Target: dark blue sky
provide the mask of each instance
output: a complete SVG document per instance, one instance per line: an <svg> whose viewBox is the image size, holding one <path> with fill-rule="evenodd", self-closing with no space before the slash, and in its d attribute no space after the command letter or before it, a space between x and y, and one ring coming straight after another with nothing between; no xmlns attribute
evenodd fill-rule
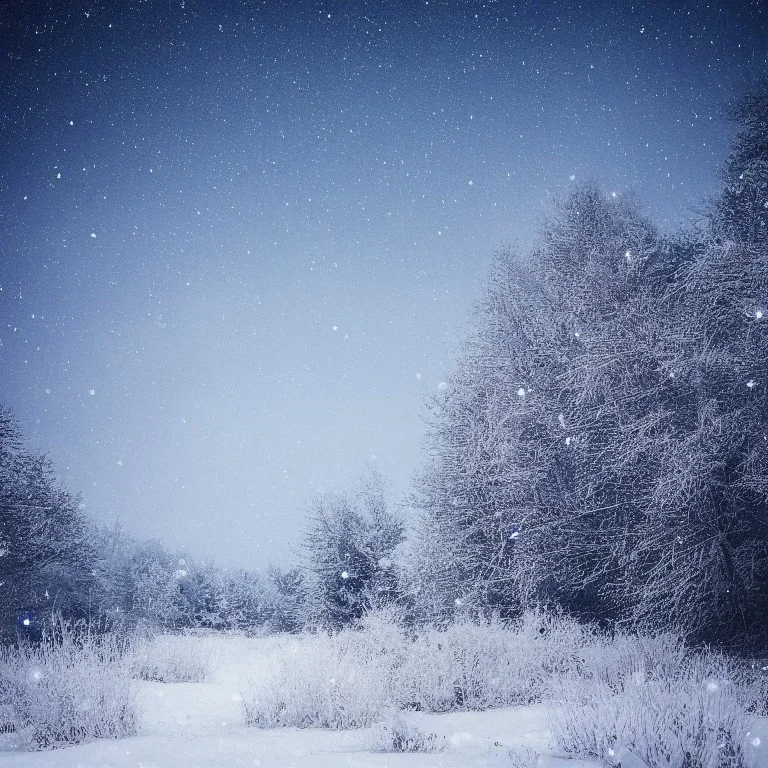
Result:
<svg viewBox="0 0 768 768"><path fill-rule="evenodd" d="M529 3L422 0L418 2L214 2L199 0L115 0L110 3L0 1L0 401L14 409L31 443L50 452L70 490L82 492L85 509L104 522L120 515L132 530L235 566L287 560L306 505L318 488L349 486L371 456L391 479L395 499L401 497L420 459L423 403L448 375L491 256L503 241L529 246L554 197L587 178L620 195L633 194L661 228L671 231L715 191L732 130L722 117L726 104L767 68L768 24L763 3Z"/></svg>

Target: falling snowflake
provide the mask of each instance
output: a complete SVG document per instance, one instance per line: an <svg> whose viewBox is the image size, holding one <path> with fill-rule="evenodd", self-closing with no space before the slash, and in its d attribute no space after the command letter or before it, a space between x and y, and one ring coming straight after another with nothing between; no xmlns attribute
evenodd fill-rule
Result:
<svg viewBox="0 0 768 768"><path fill-rule="evenodd" d="M759 320L760 319L762 319L763 315L763 310L761 309L757 309L755 312L755 318Z"/></svg>
<svg viewBox="0 0 768 768"><path fill-rule="evenodd" d="M91 238L96 238L97 236L95 232L92 232L90 235Z"/></svg>
<svg viewBox="0 0 768 768"><path fill-rule="evenodd" d="M342 571L341 576L341 578L346 580L347 579L349 578L349 573L346 571Z"/></svg>
<svg viewBox="0 0 768 768"><path fill-rule="evenodd" d="M518 397L523 398L525 398L526 394L526 390L522 387L520 387L517 392Z"/></svg>
<svg viewBox="0 0 768 768"><path fill-rule="evenodd" d="M746 386L747 386L750 390L756 387L758 383L755 380L751 379L747 382Z"/></svg>

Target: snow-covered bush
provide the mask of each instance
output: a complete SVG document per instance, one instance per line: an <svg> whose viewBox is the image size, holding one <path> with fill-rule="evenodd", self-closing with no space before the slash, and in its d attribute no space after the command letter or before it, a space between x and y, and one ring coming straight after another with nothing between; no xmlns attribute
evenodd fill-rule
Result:
<svg viewBox="0 0 768 768"><path fill-rule="evenodd" d="M390 705L390 661L385 654L373 652L363 644L358 644L360 632L345 631L336 635L321 634L304 636L281 645L263 674L249 685L242 697L246 723L267 728L281 726L308 727L323 727L335 729L366 727L377 721Z"/></svg>
<svg viewBox="0 0 768 768"><path fill-rule="evenodd" d="M456 709L480 709L520 702L528 699L530 663L528 659L522 657L512 632L497 622L478 624L463 622L441 629L425 629L416 637L398 674L396 683L397 697L403 706L427 711L440 712Z"/></svg>
<svg viewBox="0 0 768 768"><path fill-rule="evenodd" d="M212 665L208 650L198 637L183 635L162 634L151 638L138 640L135 645L133 659L133 675L144 680L171 683L204 682L210 674Z"/></svg>
<svg viewBox="0 0 768 768"><path fill-rule="evenodd" d="M541 764L541 759L539 754L531 748L525 745L514 745L508 749L508 768L534 768Z"/></svg>
<svg viewBox="0 0 768 768"><path fill-rule="evenodd" d="M745 712L740 691L729 678L733 668L725 658L714 654L697 654L681 660L675 669L676 647L668 643L668 657L653 666L641 651L650 647L647 641L639 640L633 662L624 671L602 679L598 676L574 678L563 684L562 700L549 706L553 734L557 745L566 755L598 759L610 766L635 765L650 768L745 768L754 764L755 752L749 736L750 718Z"/></svg>
<svg viewBox="0 0 768 768"><path fill-rule="evenodd" d="M394 612L384 609L367 614L356 626L333 635L319 633L282 644L263 675L243 694L246 722L263 727L286 726L364 727L378 719L387 707L439 712L461 709L477 710L539 701L547 691L551 678L576 666L577 657L593 634L570 620L532 612L513 625L494 620L479 622L461 621L443 628L426 627L414 636L405 629Z"/></svg>
<svg viewBox="0 0 768 768"><path fill-rule="evenodd" d="M383 610L367 614L356 627L336 634L307 635L283 644L268 666L268 671L249 687L243 697L247 722L264 727L288 726L364 727L379 718L386 707L441 712L459 709L477 710L541 701L555 677L575 667L586 644L592 641L593 633L568 620L539 613L526 614L519 622L510 625L497 620L481 622L462 621L444 628L424 628L414 636L407 631L389 611Z"/></svg>
<svg viewBox="0 0 768 768"><path fill-rule="evenodd" d="M739 673L736 677L739 683L739 688L742 693L745 707L749 713L757 717L768 717L768 664L765 659L759 660L744 660L739 667Z"/></svg>
<svg viewBox="0 0 768 768"><path fill-rule="evenodd" d="M426 628L416 637L399 672L397 686L397 697L404 706L434 712L462 709L474 710L531 703L545 696L552 680L574 668L585 646L592 641L592 633L571 620L531 611L511 625L495 620L480 622L459 622L442 629Z"/></svg>
<svg viewBox="0 0 768 768"><path fill-rule="evenodd" d="M546 698L560 699L567 690L570 697L579 696L582 689L591 690L594 684L604 685L610 690L616 692L622 690L626 680L663 680L678 676L684 664L692 655L678 636L669 634L647 635L617 633L612 636L597 634L576 653L574 663L552 678L549 694Z"/></svg>
<svg viewBox="0 0 768 768"><path fill-rule="evenodd" d="M30 751L62 747L103 738L122 738L135 735L137 727L137 711L135 699L131 692L131 678L125 644L112 635L91 635L85 627L60 621L39 645L0 648L0 700L5 704L4 715L6 729L15 731L22 745Z"/></svg>
<svg viewBox="0 0 768 768"><path fill-rule="evenodd" d="M369 749L374 752L392 753L428 753L439 752L445 749L445 738L439 736L435 733L426 733L412 723L400 712L396 712L389 717L372 728Z"/></svg>

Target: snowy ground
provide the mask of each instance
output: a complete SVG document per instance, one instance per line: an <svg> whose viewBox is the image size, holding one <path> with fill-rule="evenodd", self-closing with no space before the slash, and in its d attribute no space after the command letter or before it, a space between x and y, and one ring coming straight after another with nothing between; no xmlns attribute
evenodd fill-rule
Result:
<svg viewBox="0 0 768 768"><path fill-rule="evenodd" d="M446 750L433 754L386 754L370 752L371 730L340 731L284 729L264 730L244 725L239 693L258 672L274 646L275 639L201 638L197 642L206 644L214 660L211 682L174 684L135 681L143 718L140 736L117 741L102 741L50 752L32 753L17 751L12 736L0 737L0 768L252 768L257 765L263 768L433 768L510 768L509 745L526 745L546 754L549 737L545 708L536 706L481 712L460 712L437 715L408 713L422 730L446 737ZM591 768L598 764L545 757L538 764L539 768Z"/></svg>

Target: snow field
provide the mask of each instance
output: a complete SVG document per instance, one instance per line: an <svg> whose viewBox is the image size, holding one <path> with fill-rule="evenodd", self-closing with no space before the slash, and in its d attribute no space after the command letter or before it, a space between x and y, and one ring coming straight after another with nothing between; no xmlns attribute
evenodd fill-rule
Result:
<svg viewBox="0 0 768 768"><path fill-rule="evenodd" d="M49 751L75 740L35 741L28 734L59 728L51 714L31 731L0 735L0 768L106 768L168 768L223 765L321 768L325 766L429 766L577 768L620 765L625 768L736 768L765 766L766 721L753 718L748 709L758 711L764 682L718 654L691 654L675 637L605 637L568 621L530 613L515 625L458 623L442 629L425 628L414 634L381 615L369 616L362 628L329 635L324 633L256 638L232 635L162 636L139 642L126 655L72 654L73 644L62 655L69 663L47 661L46 678L60 676L68 724L91 723L92 701L107 701L109 690L121 690L132 707L131 729L112 731L91 727L74 734L82 744ZM40 659L3 652L3 680L10 666L33 693L41 688L28 675L40 666ZM60 710L47 692L27 719ZM98 681L130 679L128 688L114 689ZM117 710L105 708L104 716L114 717ZM102 685L101 700L91 692Z"/></svg>

